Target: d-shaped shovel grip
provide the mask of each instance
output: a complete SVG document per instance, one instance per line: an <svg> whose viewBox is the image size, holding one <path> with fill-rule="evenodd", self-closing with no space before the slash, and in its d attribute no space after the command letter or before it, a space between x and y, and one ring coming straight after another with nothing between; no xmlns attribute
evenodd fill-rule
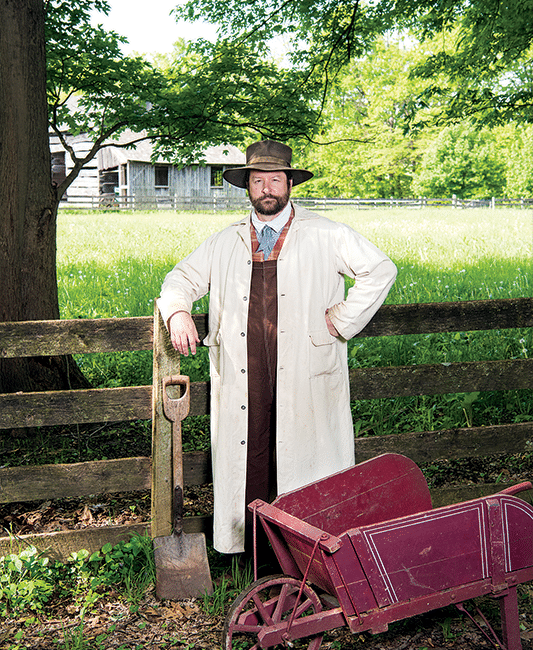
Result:
<svg viewBox="0 0 533 650"><path fill-rule="evenodd" d="M162 380L163 408L166 417L174 423L180 423L188 414L190 406L190 377L182 375L165 376ZM170 386L179 386L184 387L184 394L179 398L172 398L168 395L167 388Z"/></svg>

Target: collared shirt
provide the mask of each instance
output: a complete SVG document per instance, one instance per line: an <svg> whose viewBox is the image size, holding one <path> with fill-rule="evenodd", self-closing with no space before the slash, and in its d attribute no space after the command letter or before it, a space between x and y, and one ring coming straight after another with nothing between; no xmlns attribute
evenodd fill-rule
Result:
<svg viewBox="0 0 533 650"><path fill-rule="evenodd" d="M280 214L273 220L266 222L259 220L255 210L252 210L251 216L252 222L257 233L259 235L265 225L269 226L279 234L287 223L291 215L292 205L290 200Z"/></svg>

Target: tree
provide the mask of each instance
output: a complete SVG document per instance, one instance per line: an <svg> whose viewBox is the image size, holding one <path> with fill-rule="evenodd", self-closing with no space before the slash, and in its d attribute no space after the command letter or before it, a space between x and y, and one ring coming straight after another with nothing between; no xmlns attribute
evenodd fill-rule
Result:
<svg viewBox="0 0 533 650"><path fill-rule="evenodd" d="M517 128L510 149L510 154L508 158L507 173L507 196L517 198L533 198L533 126L529 126Z"/></svg>
<svg viewBox="0 0 533 650"><path fill-rule="evenodd" d="M0 302L0 321L52 319L59 317L55 260L56 232L55 220L56 200L50 179L50 162L46 94L46 75L44 25L45 15L41 0L6 0L1 4L0 57L1 64L0 85L0 203L2 207L2 217L0 221L0 276L2 280L2 298ZM15 390L26 390L49 383L51 377L61 378L61 384L66 384L72 374L72 383L76 384L75 368L70 365L67 360L54 358L0 360L0 391Z"/></svg>
<svg viewBox="0 0 533 650"><path fill-rule="evenodd" d="M462 199L473 198L483 198L502 195L505 184L505 160L498 150L495 134L487 128L479 130L469 124L445 127L425 152L419 170L414 179L413 188L415 194L428 197L443 198L455 195Z"/></svg>
<svg viewBox="0 0 533 650"><path fill-rule="evenodd" d="M367 55L348 64L332 86L323 113L324 126L321 135L323 141L333 143L326 146L305 146L305 164L316 172L316 177L304 185L301 190L312 196L375 197L411 197L411 182L426 142L433 133L431 129L409 133L406 127L410 114L409 104L424 88L423 82L410 78L409 67L421 58L419 49L414 42L401 38L381 38L377 39L372 49Z"/></svg>
<svg viewBox="0 0 533 650"><path fill-rule="evenodd" d="M467 114L483 123L505 122L510 119L529 123L533 118L533 95L531 49L533 38L533 0L509 0L503 4L500 0L377 0L363 3L358 0L307 0L296 3L289 0L228 0L224 3L214 0L190 0L179 8L179 17L192 19L203 18L220 24L224 33L267 42L276 35L285 35L294 45L287 58L295 69L305 70L308 75L321 77L323 99L336 76L349 61L368 52L377 35L386 34L394 30L411 29L423 41L439 36L442 42L438 52L431 50L423 63L412 71L417 76L431 80L444 73L451 83L443 84L440 78L413 105L414 112L431 98L440 98L442 116L446 119L463 119Z"/></svg>
<svg viewBox="0 0 533 650"><path fill-rule="evenodd" d="M499 0L441 0L436 3L431 0L397 0L395 10L407 16L402 22L413 27L422 40L438 36L442 39L439 51L431 53L424 62L413 70L413 74L428 79L444 74L449 82L443 84L442 79L430 85L421 99L438 97L442 103L441 119L448 121L469 119L482 125L506 123L510 121L528 123L533 121L533 64L531 59L533 39L533 0L510 0L504 3Z"/></svg>
<svg viewBox="0 0 533 650"><path fill-rule="evenodd" d="M0 317L2 321L57 319L59 315L56 274L56 222L59 199L80 170L112 138L128 128L157 143L157 150L180 164L197 157L206 145L225 143L242 144L252 132L263 136L285 138L314 132L318 114L309 102L315 91L311 80L278 68L265 54L261 43L201 43L178 58L170 70L159 70L139 57L123 57L120 52L120 36L90 25L90 9L108 10L107 0L4 0L0 5L0 102L0 199L3 209L0 230L2 293ZM2 360L0 368L0 392L69 388L84 383L71 358L40 358L23 360ZM52 187L48 138L49 127L62 138L66 127L72 134L85 132L91 136L95 145L86 157L78 160L65 139L64 144L74 160L74 169L60 187Z"/></svg>

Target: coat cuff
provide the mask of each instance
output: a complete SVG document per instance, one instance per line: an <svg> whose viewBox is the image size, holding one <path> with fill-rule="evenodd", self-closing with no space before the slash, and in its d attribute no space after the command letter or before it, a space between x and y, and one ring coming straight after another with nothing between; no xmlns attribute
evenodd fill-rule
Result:
<svg viewBox="0 0 533 650"><path fill-rule="evenodd" d="M190 310L189 305L182 301L172 300L168 301L163 298L158 298L157 303L163 320L168 331L168 323L171 317L176 313L182 311L189 313L191 313Z"/></svg>

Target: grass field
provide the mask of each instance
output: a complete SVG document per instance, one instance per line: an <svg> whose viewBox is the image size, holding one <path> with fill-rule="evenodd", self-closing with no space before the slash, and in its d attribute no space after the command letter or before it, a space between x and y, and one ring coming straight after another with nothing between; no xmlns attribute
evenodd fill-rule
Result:
<svg viewBox="0 0 533 650"><path fill-rule="evenodd" d="M409 210L395 209L361 211L339 209L328 211L327 217L350 224L388 254L398 266L398 279L387 299L388 304L451 301L533 296L532 269L533 214L530 210L446 209ZM62 318L87 318L144 316L153 314L153 305L165 275L176 263L210 234L238 219L243 213L200 214L196 213L153 212L149 213L61 213L58 225L58 277ZM353 406L356 434L363 435L475 425L533 419L533 407L530 391L513 391L507 394L454 395L359 402ZM498 331L358 339L349 344L349 360L352 367L520 358L528 357L533 346L533 333L528 330L503 330ZM144 385L151 382L151 353L141 352L110 355L86 355L77 359L94 386ZM194 380L208 379L206 350L202 348L196 358L184 360L182 369ZM205 299L197 308L202 311L208 307Z"/></svg>
<svg viewBox="0 0 533 650"><path fill-rule="evenodd" d="M399 267L399 278L387 302L396 303L481 299L532 295L530 275L533 233L532 212L516 210L463 210L441 209L411 211L412 210L332 210L326 214L331 218L349 224L387 253ZM209 235L239 218L239 213L204 214L164 212L140 213L64 213L59 215L58 234L58 269L62 318L151 315L153 300L158 294L164 276L175 264Z"/></svg>

